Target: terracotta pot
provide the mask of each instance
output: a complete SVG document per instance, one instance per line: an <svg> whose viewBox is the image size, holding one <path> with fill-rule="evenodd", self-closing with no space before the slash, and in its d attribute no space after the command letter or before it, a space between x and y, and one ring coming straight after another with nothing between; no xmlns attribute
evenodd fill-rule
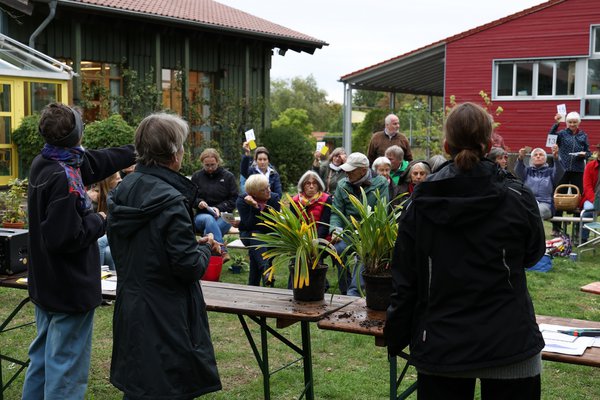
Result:
<svg viewBox="0 0 600 400"><path fill-rule="evenodd" d="M25 222L3 222L2 225L3 228L16 229L23 229L25 225Z"/></svg>
<svg viewBox="0 0 600 400"><path fill-rule="evenodd" d="M324 295L326 288L326 277L328 266L325 264L319 264L317 267L309 272L310 276L310 284L300 289L295 287L293 290L293 298L298 301L302 301L306 302L313 301L320 301L324 299ZM293 277L294 268L290 266L290 272Z"/></svg>
<svg viewBox="0 0 600 400"><path fill-rule="evenodd" d="M393 290L392 281L392 277L390 273L379 275L381 274L374 275L362 273L365 283L366 303L367 307L373 310L386 310L390 304L390 298Z"/></svg>

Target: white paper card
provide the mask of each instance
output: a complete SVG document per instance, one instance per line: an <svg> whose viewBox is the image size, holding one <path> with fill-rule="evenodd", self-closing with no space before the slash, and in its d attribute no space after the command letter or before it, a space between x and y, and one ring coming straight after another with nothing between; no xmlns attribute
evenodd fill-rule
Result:
<svg viewBox="0 0 600 400"><path fill-rule="evenodd" d="M316 151L320 152L323 147L325 146L326 142L322 141L318 141L317 143L316 141Z"/></svg>
<svg viewBox="0 0 600 400"><path fill-rule="evenodd" d="M251 129L245 132L245 137L247 142L253 141L257 138L255 138L255 134L253 129Z"/></svg>
<svg viewBox="0 0 600 400"><path fill-rule="evenodd" d="M560 120L560 122L564 122L567 113L566 109L566 105L564 104L561 104L557 105L557 113L561 115L562 116Z"/></svg>
<svg viewBox="0 0 600 400"><path fill-rule="evenodd" d="M101 282L102 291L116 291L117 286L117 282L115 281L103 279Z"/></svg>
<svg viewBox="0 0 600 400"><path fill-rule="evenodd" d="M546 147L552 148L556 143L557 141L557 136L559 135L548 135L546 145Z"/></svg>

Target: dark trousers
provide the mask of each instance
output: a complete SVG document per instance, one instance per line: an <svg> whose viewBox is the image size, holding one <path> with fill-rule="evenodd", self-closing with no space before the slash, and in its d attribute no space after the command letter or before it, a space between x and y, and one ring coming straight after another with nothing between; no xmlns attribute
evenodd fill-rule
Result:
<svg viewBox="0 0 600 400"><path fill-rule="evenodd" d="M451 378L419 373L417 384L417 400L436 400L440 399L449 400L472 400L474 397L476 378ZM534 377L518 379L481 379L481 400L539 400L541 397L541 385L540 374Z"/></svg>
<svg viewBox="0 0 600 400"><path fill-rule="evenodd" d="M583 172L566 171L558 184L558 185L565 184L570 184L574 185L578 187L581 195L583 195ZM561 231L561 224L556 222L552 223L553 230L557 231ZM554 216L562 216L564 212L560 211L556 211Z"/></svg>

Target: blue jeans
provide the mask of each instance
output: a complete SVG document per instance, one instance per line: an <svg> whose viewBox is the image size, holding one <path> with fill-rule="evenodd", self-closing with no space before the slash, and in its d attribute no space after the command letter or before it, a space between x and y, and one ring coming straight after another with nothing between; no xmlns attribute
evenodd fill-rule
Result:
<svg viewBox="0 0 600 400"><path fill-rule="evenodd" d="M196 215L194 222L197 232L205 234L212 233L214 237L214 240L220 243L223 243L223 235L227 233L232 226L224 220L224 219L220 217L216 219L208 213L200 213Z"/></svg>
<svg viewBox="0 0 600 400"><path fill-rule="evenodd" d="M109 269L114 271L116 269L114 261L112 257L107 236L106 234L98 239L98 244L100 256L100 266L105 265L109 266Z"/></svg>
<svg viewBox="0 0 600 400"><path fill-rule="evenodd" d="M347 291L347 295L352 296L361 297L361 293L364 293L365 285L364 280L362 274L364 271L364 264L356 262L353 266L352 271L352 275L350 283ZM360 291L358 286L358 282L360 285Z"/></svg>
<svg viewBox="0 0 600 400"><path fill-rule="evenodd" d="M346 295L350 286L351 282L351 275L348 269L341 266L337 261L333 260L333 264L337 268L338 278L338 284L341 295ZM346 249L347 245L343 240L341 240L334 244L335 249L338 255L341 255L344 250ZM346 266L348 266L347 260L343 260Z"/></svg>
<svg viewBox="0 0 600 400"><path fill-rule="evenodd" d="M249 247L261 243L261 242L251 237L252 233L242 231L240 234L240 238L244 244L244 245L248 247L249 257L249 270L248 284L254 286L260 286L261 278L266 282L266 277L263 276L264 271L269 267L269 262L263 259L263 254L266 250L266 248L261 248Z"/></svg>
<svg viewBox="0 0 600 400"><path fill-rule="evenodd" d="M74 400L83 399L87 388L90 361L92 338L94 310L85 313L71 314L48 312L35 305L35 314L37 335L31 344L29 350L30 363L26 373L22 396L22 400L61 400L65 399Z"/></svg>

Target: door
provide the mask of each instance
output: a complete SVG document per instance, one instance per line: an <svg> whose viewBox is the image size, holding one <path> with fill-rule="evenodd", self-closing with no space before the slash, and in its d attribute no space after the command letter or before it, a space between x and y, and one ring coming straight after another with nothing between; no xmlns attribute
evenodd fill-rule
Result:
<svg viewBox="0 0 600 400"><path fill-rule="evenodd" d="M0 80L0 186L7 184L9 180L17 177L17 162L16 145L12 143L12 133L14 118L14 82L10 81Z"/></svg>

